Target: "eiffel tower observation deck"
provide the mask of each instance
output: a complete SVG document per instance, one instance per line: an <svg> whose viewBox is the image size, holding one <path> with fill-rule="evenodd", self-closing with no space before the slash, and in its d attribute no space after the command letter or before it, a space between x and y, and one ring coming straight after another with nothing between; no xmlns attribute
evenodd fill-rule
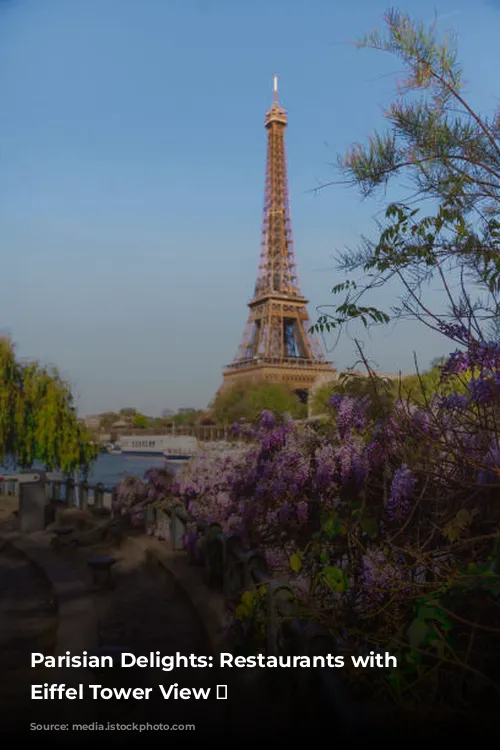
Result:
<svg viewBox="0 0 500 750"><path fill-rule="evenodd" d="M278 78L274 75L274 101L265 118L267 134L267 161L260 261L253 297L248 304L249 314L246 328L236 357L223 373L223 388L241 379L255 379L286 383L305 401L310 390L320 381L334 377L335 369L325 359L318 341L310 332L311 324L307 308L308 301L301 293L295 258L290 210L285 145L285 129L287 125L287 112L278 104Z"/></svg>

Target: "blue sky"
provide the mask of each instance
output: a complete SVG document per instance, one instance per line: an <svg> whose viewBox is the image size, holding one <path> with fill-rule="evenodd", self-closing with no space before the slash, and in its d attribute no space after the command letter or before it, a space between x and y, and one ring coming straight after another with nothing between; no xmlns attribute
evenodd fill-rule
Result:
<svg viewBox="0 0 500 750"><path fill-rule="evenodd" d="M386 2L363 0L349 3L315 0L0 0L0 243L1 261L0 328L12 334L20 356L56 365L74 387L81 414L133 406L152 415L166 408L206 405L220 384L222 367L234 357L243 331L258 264L266 143L263 119L272 99L272 74L279 72L280 100L290 114L287 141L294 235L300 278L314 319L317 306L331 302L330 288L340 280L334 269L334 253L373 231L382 204L363 202L357 192L337 185L315 193L313 188L338 176L331 165L354 141L364 142L373 128L383 126L382 107L390 102L400 65L381 53L357 50L349 43L375 27L381 28ZM500 3L493 0L434 2L419 0L398 7L429 23L437 11L443 28L455 28L472 104L488 114L498 105ZM384 371L412 371L415 350L423 367L447 348L446 342L413 325L404 324L373 332L364 345L370 360ZM356 361L354 342L344 335L329 356L340 369Z"/></svg>

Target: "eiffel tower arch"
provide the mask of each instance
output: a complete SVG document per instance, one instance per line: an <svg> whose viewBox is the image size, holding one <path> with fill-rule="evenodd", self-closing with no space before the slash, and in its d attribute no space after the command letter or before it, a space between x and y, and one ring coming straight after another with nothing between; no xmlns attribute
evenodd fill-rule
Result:
<svg viewBox="0 0 500 750"><path fill-rule="evenodd" d="M285 144L285 130L288 120L286 111L278 104L277 75L274 79L274 101L265 118L267 134L267 153L265 195L262 228L260 261L253 297L248 304L249 312L246 328L236 357L223 371L223 388L245 378L286 384L294 390L302 401L307 402L309 393L317 381L329 376L334 377L335 369L325 359L318 341L310 332L311 323L307 308L308 301L301 293L294 250L289 198Z"/></svg>

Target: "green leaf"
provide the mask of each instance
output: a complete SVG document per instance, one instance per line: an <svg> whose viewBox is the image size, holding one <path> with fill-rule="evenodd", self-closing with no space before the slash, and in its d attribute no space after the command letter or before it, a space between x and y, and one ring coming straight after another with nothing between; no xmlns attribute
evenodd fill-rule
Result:
<svg viewBox="0 0 500 750"><path fill-rule="evenodd" d="M250 608L246 605L244 603L240 603L236 608L235 615L238 620L242 621L251 616L252 612L252 608Z"/></svg>
<svg viewBox="0 0 500 750"><path fill-rule="evenodd" d="M393 670L388 677L388 681L391 687L397 692L401 691L402 685L402 678L401 674L399 670Z"/></svg>
<svg viewBox="0 0 500 750"><path fill-rule="evenodd" d="M325 582L331 589L339 593L341 593L347 589L347 581L343 571L339 568L335 566L327 566L322 573L322 577Z"/></svg>
<svg viewBox="0 0 500 750"><path fill-rule="evenodd" d="M441 533L451 542L456 541L460 538L462 532L466 530L473 520L471 515L466 509L461 509L452 520L445 525Z"/></svg>
<svg viewBox="0 0 500 750"><path fill-rule="evenodd" d="M372 540L377 538L379 533L379 529L377 520L373 517L369 516L364 516L361 521L361 527L364 533Z"/></svg>
<svg viewBox="0 0 500 750"><path fill-rule="evenodd" d="M322 526L322 532L330 539L337 537L335 536L345 535L346 531L344 526L336 515L333 515L325 521Z"/></svg>
<svg viewBox="0 0 500 750"><path fill-rule="evenodd" d="M254 602L256 597L256 593L253 591L247 591L242 594L241 600L242 604L251 609L253 608Z"/></svg>
<svg viewBox="0 0 500 750"><path fill-rule="evenodd" d="M413 649L418 648L425 640L430 631L429 627L425 621L420 619L415 619L408 629L407 634L410 646Z"/></svg>
<svg viewBox="0 0 500 750"><path fill-rule="evenodd" d="M302 562L301 555L297 553L293 555L292 555L290 559L290 566L293 572L298 573L296 574L300 573L302 566Z"/></svg>
<svg viewBox="0 0 500 750"><path fill-rule="evenodd" d="M428 619L432 619L434 620L438 618L440 613L434 606L422 605L424 606L419 607L418 612L418 619L423 620Z"/></svg>

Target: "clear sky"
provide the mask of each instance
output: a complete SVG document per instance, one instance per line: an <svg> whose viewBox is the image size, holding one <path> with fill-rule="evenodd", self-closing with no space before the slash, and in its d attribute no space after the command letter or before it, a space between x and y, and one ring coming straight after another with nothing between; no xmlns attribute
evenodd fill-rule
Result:
<svg viewBox="0 0 500 750"><path fill-rule="evenodd" d="M222 367L235 356L245 323L258 264L266 143L263 119L272 99L272 73L279 72L280 101L289 113L287 144L295 242L300 278L314 319L317 306L331 302L330 288L340 280L333 269L335 252L373 232L380 205L362 202L357 192L338 186L311 193L322 182L339 178L331 165L354 141L365 141L373 127L382 126L382 107L390 102L399 63L380 53L357 50L349 43L381 24L387 3L375 0L0 0L0 328L11 334L21 356L56 365L74 387L82 414L133 406L149 414L184 406L204 407L220 384ZM411 0L398 7L429 23L437 11L443 28L455 28L473 105L488 114L498 105L500 3L493 0ZM371 334L365 352L382 371L411 371L415 350L423 367L448 348L446 342L406 323ZM346 335L329 354L339 368L351 366L356 358L353 342Z"/></svg>

